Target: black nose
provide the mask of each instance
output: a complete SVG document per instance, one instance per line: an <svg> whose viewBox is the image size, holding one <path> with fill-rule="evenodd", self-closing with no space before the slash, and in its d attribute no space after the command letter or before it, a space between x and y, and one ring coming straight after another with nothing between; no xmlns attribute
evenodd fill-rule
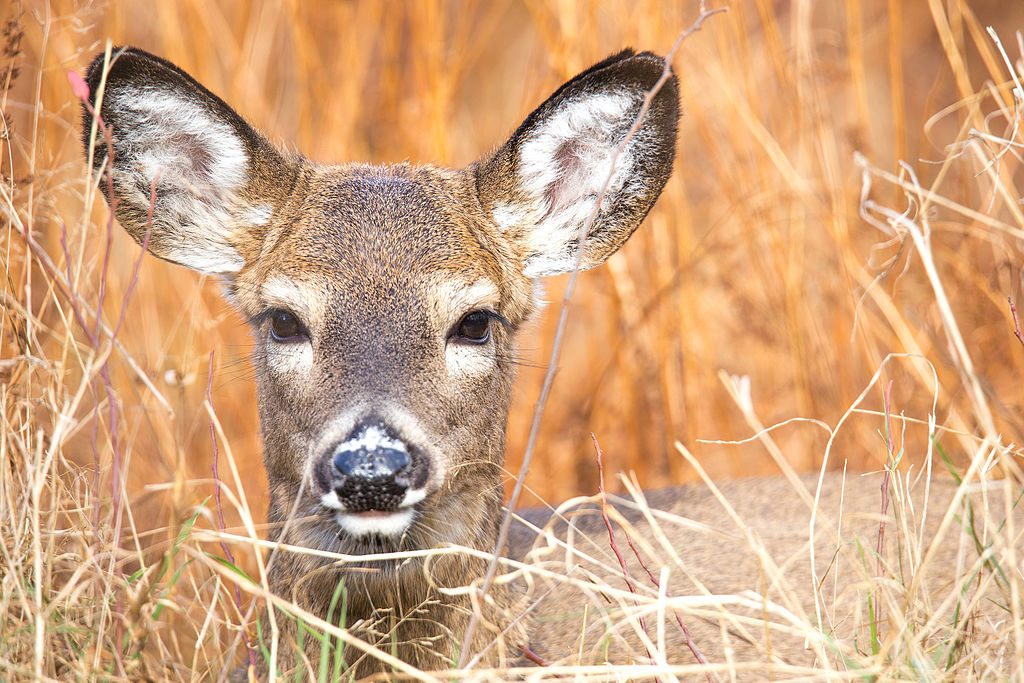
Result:
<svg viewBox="0 0 1024 683"><path fill-rule="evenodd" d="M370 480L384 478L392 478L410 464L409 454L406 450L392 447L382 447L374 449L360 447L348 450L336 450L333 462L339 472L347 477Z"/></svg>
<svg viewBox="0 0 1024 683"><path fill-rule="evenodd" d="M332 461L337 475L334 482L334 490L347 511L355 513L371 511L388 511L396 509L401 503L409 486L409 473L411 469L411 457L403 441L390 435L383 427L374 425L358 428L351 437L335 448Z"/></svg>

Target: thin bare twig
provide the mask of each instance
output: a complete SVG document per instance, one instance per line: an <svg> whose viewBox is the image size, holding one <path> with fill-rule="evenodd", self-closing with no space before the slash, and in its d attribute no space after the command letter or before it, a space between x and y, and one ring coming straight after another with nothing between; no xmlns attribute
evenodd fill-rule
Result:
<svg viewBox="0 0 1024 683"><path fill-rule="evenodd" d="M612 549L618 559L630 590L635 594L634 588L630 581L628 572L624 561L616 545L610 521L607 514L607 500L604 482L604 474L602 458L603 454L595 435L591 434L597 454L599 478L599 487L602 503L602 514L607 528ZM699 663L706 666L708 662L692 639L688 629L683 623L677 611L673 610L673 615L684 636L688 648ZM623 529L628 544L638 562L647 574L649 579L656 588L661 589L661 583L646 563L633 542L627 530ZM709 683L714 681L710 670L704 673ZM646 629L641 618L641 624L646 633Z"/></svg>
<svg viewBox="0 0 1024 683"><path fill-rule="evenodd" d="M550 665L542 658L524 645L519 645L518 648L526 659L542 667L549 667ZM555 678L564 680L566 677L560 674L555 674Z"/></svg>
<svg viewBox="0 0 1024 683"><path fill-rule="evenodd" d="M618 548L611 523L607 511L608 506L606 491L604 483L604 474L602 458L603 454L595 435L592 432L591 436L595 446L599 477L599 492L601 500L601 512L608 534L610 546L618 561L624 579L631 594L636 595L636 589L623 556ZM641 616L637 618L641 629L644 633L648 633L645 617ZM654 659L652 653L648 651L649 660L654 664ZM634 605L639 606L639 601L634 600Z"/></svg>
<svg viewBox="0 0 1024 683"><path fill-rule="evenodd" d="M1014 335L1024 347L1024 334L1022 332L1015 305L1012 296L1007 296L1014 325Z"/></svg>
<svg viewBox="0 0 1024 683"><path fill-rule="evenodd" d="M884 468L881 485L881 512L877 537L876 553L877 557L877 573L880 578L884 570L884 561L883 557L885 529L885 517L887 513L889 502L889 487L892 469L895 465L893 428L891 410L891 392L894 381L890 380L883 394L885 421L887 453L887 462ZM876 626L882 623L881 612L881 599L875 602L872 618Z"/></svg>

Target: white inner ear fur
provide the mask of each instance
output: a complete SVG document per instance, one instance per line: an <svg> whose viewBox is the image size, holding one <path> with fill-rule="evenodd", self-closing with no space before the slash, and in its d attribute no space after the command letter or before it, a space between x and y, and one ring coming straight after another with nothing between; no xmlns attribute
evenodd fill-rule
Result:
<svg viewBox="0 0 1024 683"><path fill-rule="evenodd" d="M243 142L233 128L194 101L171 92L154 88L143 88L131 91L121 90L111 94L104 106L116 113L118 125L114 132L119 141L115 163L119 171L129 177L118 179L119 188L141 206L148 208L152 183L158 179L159 200L154 213L154 230L168 230L167 239L154 240L162 249L161 255L200 271L220 274L237 272L245 263L228 239L239 222L235 217L245 210L240 204L236 192L244 186L248 175L248 156Z"/></svg>
<svg viewBox="0 0 1024 683"><path fill-rule="evenodd" d="M524 270L529 277L542 277L572 270L576 253L572 246L586 220L593 214L597 199L606 180L611 176L602 204L603 209L612 204L626 185L634 166L634 145L632 140L613 163L613 157L635 115L635 109L640 100L634 93L609 91L566 101L527 135L520 148L517 172L518 189L528 199L514 206L503 204L494 208L492 216L500 228L507 230L517 227L524 229L528 256Z"/></svg>
<svg viewBox="0 0 1024 683"><path fill-rule="evenodd" d="M135 129L131 136L131 149L140 169L150 183L162 171L161 182L192 187L199 193L217 192L218 188L235 190L245 182L248 158L241 140L228 124L209 115L193 101L159 89L145 88L138 91L119 93L114 103L122 119L132 116Z"/></svg>

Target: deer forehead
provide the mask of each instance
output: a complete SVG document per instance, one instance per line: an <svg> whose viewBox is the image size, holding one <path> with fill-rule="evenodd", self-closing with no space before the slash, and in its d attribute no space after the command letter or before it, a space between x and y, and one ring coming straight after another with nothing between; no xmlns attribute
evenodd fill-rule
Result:
<svg viewBox="0 0 1024 683"><path fill-rule="evenodd" d="M315 168L282 210L243 289L254 294L246 308L284 307L313 322L359 309L369 314L394 312L410 305L443 325L477 307L500 309L509 300L522 299L514 281L505 276L508 257L487 242L486 230L470 202L465 202L459 178L439 169L358 166Z"/></svg>

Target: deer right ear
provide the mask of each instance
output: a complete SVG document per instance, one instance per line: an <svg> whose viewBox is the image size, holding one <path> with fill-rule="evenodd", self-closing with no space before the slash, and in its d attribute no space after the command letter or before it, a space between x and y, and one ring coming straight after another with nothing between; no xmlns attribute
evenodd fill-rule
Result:
<svg viewBox="0 0 1024 683"><path fill-rule="evenodd" d="M202 272L231 276L243 268L249 246L262 241L262 227L270 222L276 201L266 191L291 186L287 175L295 175L279 152L231 108L175 65L135 48L114 49L109 66L101 53L92 61L87 78L90 102L113 132L113 160L108 160L102 135L97 137L93 159L94 172L105 168L112 176L117 219L140 245L149 227L149 251L158 257ZM92 115L86 110L83 122L83 137L87 152L91 141ZM98 107L95 97L103 82L103 97ZM109 200L104 182L100 191ZM155 202L150 200L155 186Z"/></svg>
<svg viewBox="0 0 1024 683"><path fill-rule="evenodd" d="M520 254L525 275L536 278L572 271L578 259L580 230L593 215L580 264L584 270L602 263L625 242L650 210L672 172L678 117L678 90L675 76L670 74L661 84L636 132L628 136L646 97L666 71L665 61L655 55L627 50L597 64L567 82L525 120L500 150L474 167L481 206Z"/></svg>

